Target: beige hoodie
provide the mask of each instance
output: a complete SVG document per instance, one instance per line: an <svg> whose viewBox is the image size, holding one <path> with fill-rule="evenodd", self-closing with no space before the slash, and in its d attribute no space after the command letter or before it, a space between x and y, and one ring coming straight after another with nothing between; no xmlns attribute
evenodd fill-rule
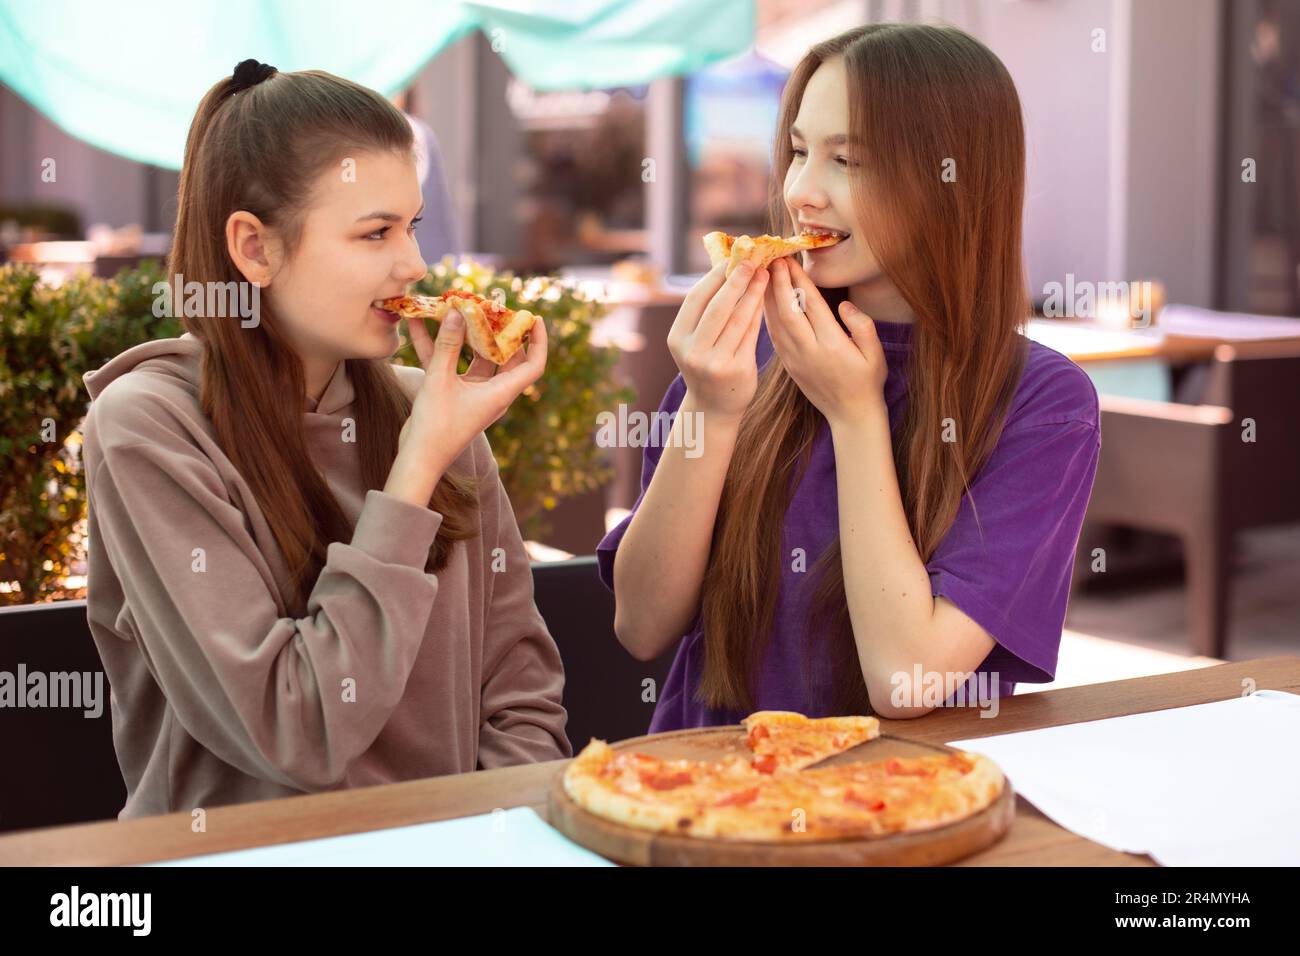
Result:
<svg viewBox="0 0 1300 956"><path fill-rule="evenodd" d="M354 394L342 362L318 402L304 398L303 424L312 456L354 527L351 540L331 543L303 618L287 616L287 569L251 490L215 442L213 429L197 404L201 342L188 334L135 346L84 377L92 400L83 430L89 509L88 622L110 681L115 746L128 791L123 818L570 757L562 702L563 672L558 650L534 604L530 564L486 438L479 434L456 463L479 476L481 535L455 545L448 566L435 576L422 570L443 516L361 485L355 444L339 440ZM410 391L418 387L423 370L393 366ZM492 571L493 549L504 549L505 571Z"/></svg>

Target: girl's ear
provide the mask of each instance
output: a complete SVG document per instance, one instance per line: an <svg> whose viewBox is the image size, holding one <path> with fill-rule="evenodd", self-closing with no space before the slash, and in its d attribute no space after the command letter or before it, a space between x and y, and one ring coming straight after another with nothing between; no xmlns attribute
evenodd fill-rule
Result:
<svg viewBox="0 0 1300 956"><path fill-rule="evenodd" d="M225 228L228 252L237 269L250 283L260 288L268 287L274 272L274 251L268 229L256 215L239 209L228 217Z"/></svg>

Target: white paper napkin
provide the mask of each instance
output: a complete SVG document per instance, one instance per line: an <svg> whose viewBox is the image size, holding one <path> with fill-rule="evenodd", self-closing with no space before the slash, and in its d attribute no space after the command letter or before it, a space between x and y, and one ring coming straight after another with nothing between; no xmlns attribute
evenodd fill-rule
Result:
<svg viewBox="0 0 1300 956"><path fill-rule="evenodd" d="M1246 696L1210 703L997 736L949 742L950 746L988 756L999 764L1017 791L1058 824L1086 838L1123 852L1146 853L1163 865L1300 865L1300 695L1263 689Z"/></svg>
<svg viewBox="0 0 1300 956"><path fill-rule="evenodd" d="M167 866L613 866L609 861L576 844L541 819L530 807L520 807L492 813L403 827L186 858L150 865Z"/></svg>

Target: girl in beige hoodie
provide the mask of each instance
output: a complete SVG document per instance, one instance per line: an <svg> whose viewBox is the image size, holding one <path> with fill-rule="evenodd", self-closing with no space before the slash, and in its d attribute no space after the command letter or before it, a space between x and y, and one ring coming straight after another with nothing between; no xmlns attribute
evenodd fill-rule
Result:
<svg viewBox="0 0 1300 956"><path fill-rule="evenodd" d="M568 757L561 659L534 602L528 557L483 430L541 376L546 356L545 325L537 320L528 347L499 370L477 357L463 376L456 373L465 329L453 312L433 340L421 321L408 324L424 370L388 363L399 344L398 322L371 303L403 292L427 271L412 234L421 206L410 125L376 92L319 71L283 74L248 60L206 94L187 139L168 289L155 292L183 318L186 334L133 347L85 378L92 400L83 435L90 510L88 621L111 683L115 744L128 792L123 818Z"/></svg>

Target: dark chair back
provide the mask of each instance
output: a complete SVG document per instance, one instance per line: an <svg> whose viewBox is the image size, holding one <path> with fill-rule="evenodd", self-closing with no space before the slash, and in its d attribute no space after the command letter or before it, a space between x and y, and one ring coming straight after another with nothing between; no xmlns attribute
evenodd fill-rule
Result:
<svg viewBox="0 0 1300 956"><path fill-rule="evenodd" d="M109 687L87 624L85 600L0 608L0 669L17 681L20 673L43 675L48 684L57 674L98 674L102 709L98 717L86 717L84 708L44 706L0 709L0 832L115 818L125 802L126 791L113 747Z"/></svg>
<svg viewBox="0 0 1300 956"><path fill-rule="evenodd" d="M1219 345L1210 368L1203 402L1230 408L1233 420L1224 450L1223 477L1225 517L1231 528L1249 528L1269 524L1300 521L1300 423L1295 416L1300 409L1300 350L1292 343L1259 342ZM1244 440L1247 418L1253 422L1253 441Z"/></svg>
<svg viewBox="0 0 1300 956"><path fill-rule="evenodd" d="M615 598L599 579L594 555L562 562L533 565L535 600L560 651L566 675L564 703L568 713L567 735L576 753L594 737L611 741L645 735L676 649L650 662L637 661L618 642L613 630ZM653 696L646 693L647 681L653 681Z"/></svg>
<svg viewBox="0 0 1300 956"><path fill-rule="evenodd" d="M125 802L126 792L113 746L108 683L105 675L100 682L102 711L97 718L85 718L83 708L0 708L0 832L115 818ZM662 688L673 654L651 662L638 662L620 646L613 632L614 598L598 579L594 556L533 566L536 603L558 645L566 672L564 701L569 717L567 731L575 753L593 737L616 740L645 734L655 705L644 700L644 680L653 679L656 695ZM0 669L16 681L19 674L104 674L87 622L85 600L60 602L0 608Z"/></svg>

